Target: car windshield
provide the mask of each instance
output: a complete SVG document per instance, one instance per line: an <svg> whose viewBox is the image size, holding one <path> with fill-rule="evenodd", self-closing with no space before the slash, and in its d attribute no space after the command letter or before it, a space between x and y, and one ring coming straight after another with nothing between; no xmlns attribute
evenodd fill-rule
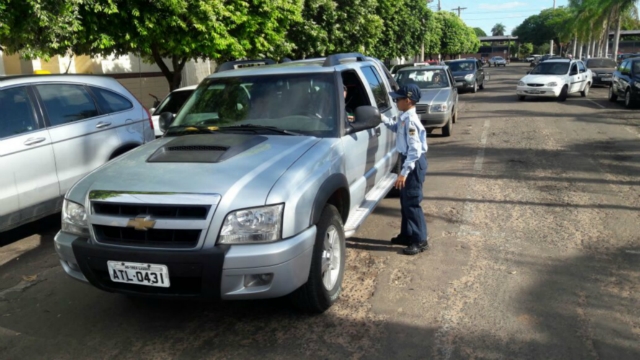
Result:
<svg viewBox="0 0 640 360"><path fill-rule="evenodd" d="M615 68L617 65L617 63L611 59L591 59L586 62L587 67L590 68Z"/></svg>
<svg viewBox="0 0 640 360"><path fill-rule="evenodd" d="M233 126L234 127L242 126L244 130L251 130L250 126L260 126L320 137L332 135L338 124L339 113L336 104L337 100L335 80L332 74L307 74L231 77L205 80L183 107L169 129L191 127L206 127L210 130Z"/></svg>
<svg viewBox="0 0 640 360"><path fill-rule="evenodd" d="M180 91L175 91L169 94L157 108L152 115L159 115L164 112L177 113L180 108L187 100L194 90L184 90Z"/></svg>
<svg viewBox="0 0 640 360"><path fill-rule="evenodd" d="M447 64L452 72L467 71L474 71L475 69L475 62L473 61L467 61L463 62L451 62L447 63Z"/></svg>
<svg viewBox="0 0 640 360"><path fill-rule="evenodd" d="M505 60L501 57L495 57L494 60L499 60L497 61L501 60Z"/></svg>
<svg viewBox="0 0 640 360"><path fill-rule="evenodd" d="M418 87L422 89L437 88L444 88L449 87L449 83L447 79L447 75L443 69L421 69L417 70L404 70L399 72L398 75L397 81L400 86L407 85L411 83L418 85Z"/></svg>
<svg viewBox="0 0 640 360"><path fill-rule="evenodd" d="M414 66L414 64L403 64L399 65L395 65L392 70L392 74L394 74L396 73L403 68L410 67Z"/></svg>
<svg viewBox="0 0 640 360"><path fill-rule="evenodd" d="M530 74L547 75L562 75L567 74L570 66L569 62L545 62L538 65L532 70Z"/></svg>

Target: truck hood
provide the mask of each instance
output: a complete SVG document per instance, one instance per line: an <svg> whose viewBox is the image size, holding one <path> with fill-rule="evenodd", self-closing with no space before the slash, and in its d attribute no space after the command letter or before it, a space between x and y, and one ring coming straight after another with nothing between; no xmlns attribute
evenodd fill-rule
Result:
<svg viewBox="0 0 640 360"><path fill-rule="evenodd" d="M442 103L446 103L449 97L451 90L450 88L443 88L439 89L433 89L421 90L421 98L418 104L425 104L429 105Z"/></svg>
<svg viewBox="0 0 640 360"><path fill-rule="evenodd" d="M264 201L273 185L286 170L311 147L318 142L319 138L304 136L239 134L216 133L199 135L187 135L180 137L165 137L138 148L106 164L87 176L76 184L67 195L69 199L83 204L89 192L95 190L119 192L156 192L221 194L223 197L231 192L236 196L250 196L259 201Z"/></svg>

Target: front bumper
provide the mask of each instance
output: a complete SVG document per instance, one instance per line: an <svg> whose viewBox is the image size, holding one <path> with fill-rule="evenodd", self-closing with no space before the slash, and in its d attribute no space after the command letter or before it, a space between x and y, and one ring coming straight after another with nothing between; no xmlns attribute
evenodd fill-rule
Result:
<svg viewBox="0 0 640 360"><path fill-rule="evenodd" d="M472 80L467 80L463 78L464 79L455 79L455 86L459 89L464 89L473 88L473 84L474 85L476 79L474 78L470 79Z"/></svg>
<svg viewBox="0 0 640 360"><path fill-rule="evenodd" d="M559 97L562 87L536 87L522 86L518 86L516 91L517 95L524 96L549 97Z"/></svg>
<svg viewBox="0 0 640 360"><path fill-rule="evenodd" d="M450 116L450 110L445 112L431 113L419 114L421 122L425 128L436 128L443 127L447 122Z"/></svg>
<svg viewBox="0 0 640 360"><path fill-rule="evenodd" d="M316 230L314 226L291 238L270 244L227 245L194 251L144 250L100 245L67 233L59 232L55 238L55 247L64 271L74 279L89 283L102 290L140 296L167 298L205 297L224 300L273 298L287 295L306 283L309 273ZM152 287L141 285L111 282L106 266L109 260L167 265L171 284L169 288ZM271 282L266 285L245 287L245 277L261 274L273 274Z"/></svg>

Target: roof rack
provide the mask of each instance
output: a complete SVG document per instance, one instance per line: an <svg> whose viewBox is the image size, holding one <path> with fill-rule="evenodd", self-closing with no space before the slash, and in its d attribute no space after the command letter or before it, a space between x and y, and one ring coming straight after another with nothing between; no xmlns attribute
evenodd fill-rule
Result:
<svg viewBox="0 0 640 360"><path fill-rule="evenodd" d="M358 61L366 61L366 59L364 55L360 53L355 52L351 53L345 53L335 54L327 56L323 64L323 67L327 67L336 66L341 64L340 60L348 58L355 58L357 62Z"/></svg>
<svg viewBox="0 0 640 360"><path fill-rule="evenodd" d="M237 69L247 67L261 66L277 64L274 60L270 59L262 59L260 60L246 60L232 61L226 62L217 67L216 73L224 71Z"/></svg>

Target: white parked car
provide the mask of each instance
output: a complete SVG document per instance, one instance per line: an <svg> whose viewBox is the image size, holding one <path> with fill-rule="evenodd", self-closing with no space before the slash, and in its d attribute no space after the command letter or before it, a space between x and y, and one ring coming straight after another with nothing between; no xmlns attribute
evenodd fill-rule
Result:
<svg viewBox="0 0 640 360"><path fill-rule="evenodd" d="M182 106L196 89L197 85L193 85L177 89L173 91L162 100L157 107L150 109L154 126L155 136L158 137L162 136L163 132L159 125L159 118L161 113L166 112L170 112L175 115Z"/></svg>
<svg viewBox="0 0 640 360"><path fill-rule="evenodd" d="M562 101L566 100L568 94L580 92L583 97L586 97L593 82L592 74L591 70L587 69L583 62L579 60L559 59L553 59L540 63L524 77L520 80L517 86L517 95L520 100L524 100L526 96L549 97L554 97Z"/></svg>
<svg viewBox="0 0 640 360"><path fill-rule="evenodd" d="M507 62L506 61L503 57L497 56L496 56L489 59L489 66L495 66L493 67L502 66L506 66Z"/></svg>
<svg viewBox="0 0 640 360"><path fill-rule="evenodd" d="M525 58L526 61L530 63L537 59L537 58L541 57L541 55L533 54Z"/></svg>

